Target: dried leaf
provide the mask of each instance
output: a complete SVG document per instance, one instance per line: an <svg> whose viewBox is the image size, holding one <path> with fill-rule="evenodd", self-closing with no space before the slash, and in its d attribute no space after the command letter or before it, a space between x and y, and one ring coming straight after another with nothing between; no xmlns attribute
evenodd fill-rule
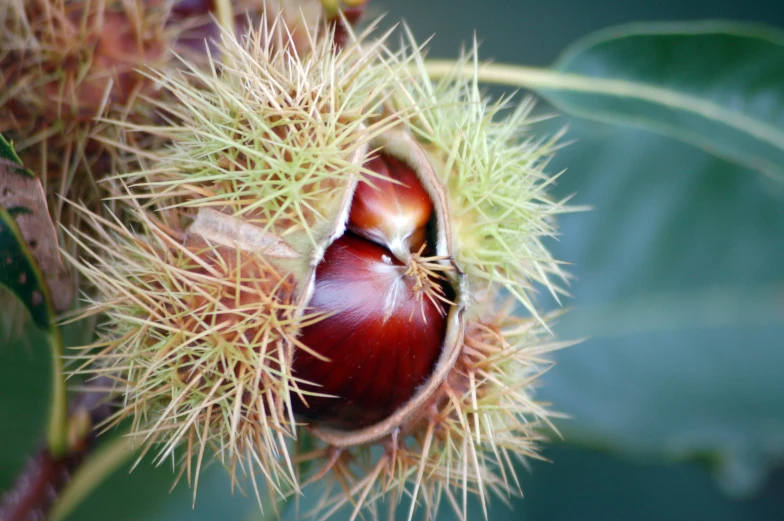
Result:
<svg viewBox="0 0 784 521"><path fill-rule="evenodd" d="M61 311L69 308L73 300L73 283L64 266L59 253L56 232L48 211L45 195L40 180L22 167L12 148L4 139L0 139L0 205L14 221L30 253L34 258L42 272L49 288L55 310ZM17 269L14 259L14 253L9 249L6 240L14 240L4 226L1 231L3 247L0 251L0 257L4 267L2 281L12 275L4 273L10 269ZM9 279L10 284L16 284L20 282ZM15 263L9 268L8 262Z"/></svg>

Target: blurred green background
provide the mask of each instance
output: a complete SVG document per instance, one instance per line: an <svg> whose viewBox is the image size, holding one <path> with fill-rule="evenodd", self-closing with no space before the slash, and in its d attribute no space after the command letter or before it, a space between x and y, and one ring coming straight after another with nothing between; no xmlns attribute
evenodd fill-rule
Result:
<svg viewBox="0 0 784 521"><path fill-rule="evenodd" d="M784 26L784 8L779 0L642 0L621 2L612 0L573 1L566 0L370 0L370 15L387 13L387 26L402 19L409 25L420 40L432 35L437 36L430 45L431 57L449 58L454 56L460 45L471 41L475 32L482 45L482 56L501 62L546 66L551 64L566 47L580 37L609 26L631 22L670 21L692 21L712 19L763 23L780 28Z"/></svg>
<svg viewBox="0 0 784 521"><path fill-rule="evenodd" d="M557 423L565 438L546 447L543 454L553 462L532 462L529 469L520 468L526 498L512 500L513 510L496 500L490 505L491 520L625 521L641 520L781 521L784 515L784 185L757 172L728 163L694 147L645 131L582 121L560 116L534 129L545 134L567 125L570 144L552 161L550 172L568 169L554 190L556 197L576 193L573 203L594 207L590 212L564 216L560 221L561 236L550 243L556 258L572 263L571 310L556 327L561 338L590 337L587 341L556 354L558 365L544 377L539 396L572 417ZM433 34L430 57L451 58L477 34L482 59L530 65L549 65L573 41L593 31L625 22L716 19L761 22L784 29L784 7L780 1L758 2L648 0L632 2L413 0L373 0L370 15L388 12L384 26L405 18L420 42ZM123 468L67 518L72 521L105 520L259 520L255 500L231 496L224 471L214 464L203 478L195 511L191 509L191 491L181 484L170 497L171 468L155 469L143 463L129 477ZM0 381L7 393L29 383L18 357L4 360L4 364L18 363L19 382ZM35 438L19 424L7 432L18 440ZM0 485L6 484L22 457L14 465L2 465ZM283 519L294 520L308 508L306 499L299 510L290 509ZM17 418L36 407L29 406L2 415ZM456 519L445 504L438 520ZM473 503L468 519L481 519L481 510Z"/></svg>

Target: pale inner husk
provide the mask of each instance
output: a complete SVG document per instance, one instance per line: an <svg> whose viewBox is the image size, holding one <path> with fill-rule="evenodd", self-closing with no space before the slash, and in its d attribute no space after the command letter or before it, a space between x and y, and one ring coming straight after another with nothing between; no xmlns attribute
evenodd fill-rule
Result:
<svg viewBox="0 0 784 521"><path fill-rule="evenodd" d="M440 387L455 364L463 344L465 303L467 299L465 277L452 260L452 240L446 195L427 158L427 154L409 134L399 131L390 131L381 135L370 146L382 149L411 166L433 202L437 226L436 252L447 269L445 273L455 291L455 303L449 311L443 348L432 374L408 402L389 417L373 425L357 430L349 431L312 425L310 431L323 441L335 447L346 447L371 443L403 429L409 421L416 419L420 410ZM264 256L274 264L291 271L300 282L300 295L298 299L302 312L306 309L314 291L316 270L329 246L345 233L353 196L359 179L354 176L348 180L335 216L322 235L323 240L305 257L282 239L238 218L209 209L201 209L188 232L198 235L211 242ZM361 147L352 159L356 163L365 162L369 147Z"/></svg>
<svg viewBox="0 0 784 521"><path fill-rule="evenodd" d="M408 402L389 417L373 425L354 431L341 430L318 426L311 426L310 431L326 443L336 447L347 447L371 443L404 429L408 422L417 419L420 411L444 382L457 361L463 343L464 329L464 313L467 297L465 277L452 260L452 239L446 195L428 160L425 152L415 140L408 133L393 130L383 134L372 143L373 148L380 148L411 166L433 202L437 225L437 239L436 252L439 257L445 257L440 262L452 269L445 271L455 291L455 303L449 311L443 348L433 373Z"/></svg>

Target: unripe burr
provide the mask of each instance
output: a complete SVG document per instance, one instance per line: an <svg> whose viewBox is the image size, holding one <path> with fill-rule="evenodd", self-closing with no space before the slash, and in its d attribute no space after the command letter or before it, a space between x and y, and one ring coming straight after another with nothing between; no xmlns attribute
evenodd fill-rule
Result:
<svg viewBox="0 0 784 521"><path fill-rule="evenodd" d="M416 44L397 55L381 42L337 42L313 34L306 52L295 46L276 47L265 26L242 43L225 38L219 49L231 65L189 77L161 77L162 88L173 94L173 122L157 130L167 144L138 150L146 166L123 177L132 181L120 202L142 225L92 216L98 238L83 241L94 264L70 258L101 292L91 310L107 315L100 356L83 349L95 373L114 376L126 398L124 414L135 418L134 431L162 444L161 457L167 457L182 443L199 463L212 447L229 469L264 477L285 495L298 492L299 462L317 461L307 479L320 479L332 471L339 485L321 501L326 517L347 505L376 511L375 501L389 496L393 510L401 496L425 506L431 519L443 493L455 505L469 493L515 495L513 460L536 454L537 426L548 421L548 412L532 398L530 384L542 371L541 354L561 345L542 341L545 328L530 295L534 282L555 289L549 278L563 275L540 241L553 233L553 216L565 208L542 193L551 181L542 171L551 151L538 140L519 138L528 121L528 104L502 118L501 106L482 99L474 81L462 82L463 67L442 84L430 81ZM532 313L520 319L498 301L505 292ZM156 130L132 124L130 134ZM193 366L210 376L202 381L194 376Z"/></svg>

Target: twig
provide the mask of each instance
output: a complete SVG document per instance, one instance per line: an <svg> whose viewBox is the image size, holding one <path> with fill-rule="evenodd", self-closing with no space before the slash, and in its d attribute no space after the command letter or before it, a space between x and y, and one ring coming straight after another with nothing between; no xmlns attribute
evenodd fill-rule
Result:
<svg viewBox="0 0 784 521"><path fill-rule="evenodd" d="M47 448L42 448L30 459L12 487L4 493L0 501L0 521L43 521L62 491L69 483L74 473L96 445L95 435L93 426L100 424L114 412L115 408L110 402L108 393L88 390L74 396L69 419L71 424L83 423L70 443L71 450L62 458L54 458ZM100 378L88 383L88 387L99 389L108 389L112 385L108 379Z"/></svg>

